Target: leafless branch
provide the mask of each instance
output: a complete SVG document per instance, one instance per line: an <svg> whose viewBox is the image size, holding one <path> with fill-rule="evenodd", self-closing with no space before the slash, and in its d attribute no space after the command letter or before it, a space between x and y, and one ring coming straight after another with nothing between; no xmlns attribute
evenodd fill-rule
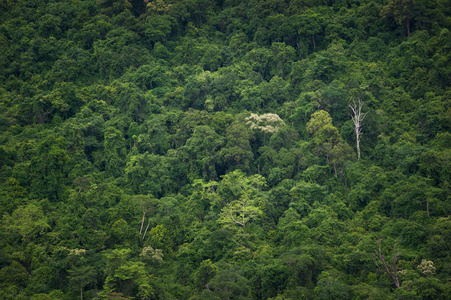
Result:
<svg viewBox="0 0 451 300"><path fill-rule="evenodd" d="M382 253L381 246L381 240L379 240L378 243L378 249L374 252L372 254L374 258L375 262L377 268L385 272L390 278L398 289L400 285L399 283L398 274L397 262L401 253L402 252L397 249L401 241L397 242L395 242L393 250L393 254L391 258L392 260L392 265L390 266L385 257ZM379 266L378 259L382 262L383 266Z"/></svg>

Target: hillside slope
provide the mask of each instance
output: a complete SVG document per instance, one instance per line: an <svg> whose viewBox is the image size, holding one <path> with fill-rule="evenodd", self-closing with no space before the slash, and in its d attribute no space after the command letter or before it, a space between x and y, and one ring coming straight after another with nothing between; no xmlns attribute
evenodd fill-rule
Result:
<svg viewBox="0 0 451 300"><path fill-rule="evenodd" d="M321 0L279 0L219 1L208 0L92 1L2 0L0 10L0 299L449 299L451 295L451 219L451 149L451 4L449 0Z"/></svg>

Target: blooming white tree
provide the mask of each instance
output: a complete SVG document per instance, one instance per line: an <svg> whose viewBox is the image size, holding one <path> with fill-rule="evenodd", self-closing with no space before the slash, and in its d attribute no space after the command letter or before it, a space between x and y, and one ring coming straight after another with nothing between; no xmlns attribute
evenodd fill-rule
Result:
<svg viewBox="0 0 451 300"><path fill-rule="evenodd" d="M284 121L276 114L270 113L259 116L256 114L251 113L251 115L245 119L247 122L246 124L250 126L250 129L262 131L264 133L274 133L278 131L280 127L284 124Z"/></svg>
<svg viewBox="0 0 451 300"><path fill-rule="evenodd" d="M251 113L250 117L245 118L246 122L246 125L250 126L250 130L256 130L260 131L264 133L264 144L266 139L266 134L272 134L278 131L283 124L284 126L284 121L276 114L270 113L264 114L260 116L256 114Z"/></svg>
<svg viewBox="0 0 451 300"><path fill-rule="evenodd" d="M423 274L427 277L435 274L436 269L434 266L434 265L433 261L428 261L425 259L423 259L420 265L417 266L417 269Z"/></svg>

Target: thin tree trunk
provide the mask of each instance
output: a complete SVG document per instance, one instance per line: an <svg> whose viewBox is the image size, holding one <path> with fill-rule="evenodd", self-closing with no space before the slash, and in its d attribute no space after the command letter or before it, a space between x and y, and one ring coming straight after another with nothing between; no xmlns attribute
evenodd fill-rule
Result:
<svg viewBox="0 0 451 300"><path fill-rule="evenodd" d="M139 234L143 233L142 232L143 227L145 219L146 212L144 210L143 215L143 217L141 226Z"/></svg>
<svg viewBox="0 0 451 300"><path fill-rule="evenodd" d="M360 139L359 128L356 127L355 129L356 133L356 143L358 158L359 161L360 157Z"/></svg>
<svg viewBox="0 0 451 300"><path fill-rule="evenodd" d="M343 172L343 170L339 170L340 174L342 175L344 179L345 185L347 192L348 195L349 193L349 189L348 187L346 178Z"/></svg>
<svg viewBox="0 0 451 300"><path fill-rule="evenodd" d="M405 24L407 32L407 36L410 37L410 21L408 16L405 22Z"/></svg>
<svg viewBox="0 0 451 300"><path fill-rule="evenodd" d="M243 210L242 209L243 218L242 216L243 222L243 235L245 232L245 223L246 225L245 220L245 205L244 202L242 206Z"/></svg>
<svg viewBox="0 0 451 300"><path fill-rule="evenodd" d="M150 219L147 225L146 229L143 235L142 240L144 240L146 234L150 225Z"/></svg>
<svg viewBox="0 0 451 300"><path fill-rule="evenodd" d="M385 272L390 278L398 289L400 285L398 277L397 266L396 264L398 259L401 252L397 252L397 249L398 243L394 244L392 260L392 264L391 269L381 251L381 240L379 240L379 246L377 252L372 253L375 260L375 265L376 263L377 268ZM377 263L377 259L378 257L383 264L383 266L379 266L378 261Z"/></svg>
<svg viewBox="0 0 451 300"><path fill-rule="evenodd" d="M358 103L354 102L356 101L354 100L352 105L349 105L353 113L354 114L350 116L354 124L355 133L356 135L356 143L358 159L360 159L360 139L362 127L362 123L366 115L366 113L362 113L362 108L364 104L365 103L360 100L362 99L358 99Z"/></svg>

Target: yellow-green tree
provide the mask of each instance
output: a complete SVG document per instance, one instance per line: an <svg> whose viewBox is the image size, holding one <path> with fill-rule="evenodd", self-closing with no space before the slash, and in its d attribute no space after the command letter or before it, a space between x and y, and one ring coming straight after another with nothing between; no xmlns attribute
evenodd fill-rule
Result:
<svg viewBox="0 0 451 300"><path fill-rule="evenodd" d="M263 200L260 194L260 189L266 184L266 180L260 175L255 175L248 177L240 170L237 170L224 176L219 188L222 195L233 199L224 206L221 212L219 222L226 226L235 225L235 224L241 226L244 231L248 222L253 219L263 214L262 208Z"/></svg>
<svg viewBox="0 0 451 300"><path fill-rule="evenodd" d="M50 229L42 210L40 207L33 204L18 207L11 215L5 214L3 217L3 222L7 231L17 233L22 236L23 239L28 242L31 238L43 232L47 229Z"/></svg>
<svg viewBox="0 0 451 300"><path fill-rule="evenodd" d="M327 161L329 164L330 155L332 150L335 145L339 143L342 139L339 133L337 128L332 124L332 119L329 114L329 113L323 110L321 110L312 114L312 115L306 127L308 133L313 135L314 141L318 155L322 156L322 155L326 156Z"/></svg>

